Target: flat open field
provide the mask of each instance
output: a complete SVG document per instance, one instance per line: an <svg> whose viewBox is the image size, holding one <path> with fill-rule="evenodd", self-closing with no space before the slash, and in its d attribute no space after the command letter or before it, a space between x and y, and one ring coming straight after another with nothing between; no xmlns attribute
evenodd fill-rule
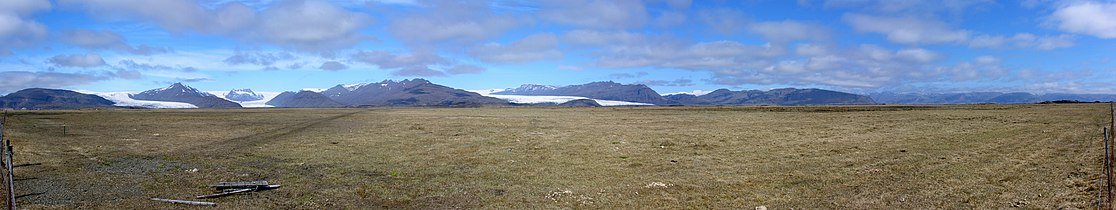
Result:
<svg viewBox="0 0 1116 210"><path fill-rule="evenodd" d="M820 209L1013 208L1094 208L1102 154L1101 128L1108 123L1108 104L1069 105L879 106L849 107L663 107L622 108L294 109L53 111L19 111L9 113L7 136L15 141L16 163L42 163L15 168L16 187L20 208L43 209L131 209L194 208L186 205L155 202L149 198L188 199L211 192L207 185L221 181L267 180L284 186L279 189L211 199L219 208L312 209L363 208L407 208L430 209L463 208L506 209L586 208L626 209L677 208L749 209L761 205L774 209Z"/></svg>

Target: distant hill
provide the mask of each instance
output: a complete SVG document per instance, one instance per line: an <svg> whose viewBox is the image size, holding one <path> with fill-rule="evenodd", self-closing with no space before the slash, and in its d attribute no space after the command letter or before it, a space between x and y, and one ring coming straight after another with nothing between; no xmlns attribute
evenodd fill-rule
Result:
<svg viewBox="0 0 1116 210"><path fill-rule="evenodd" d="M354 106L434 106L455 107L489 105L504 105L509 103L505 100L483 96L477 93L435 84L423 79L412 79L399 81L387 80L377 83L354 85L339 85L324 91L323 95L343 104Z"/></svg>
<svg viewBox="0 0 1116 210"><path fill-rule="evenodd" d="M769 91L751 90L733 91L725 89L719 89L704 95L696 96L685 94L678 94L666 97L671 100L673 104L688 105L842 105L865 104L877 104L870 97L861 95L820 89L806 89L784 88L782 89L774 89Z"/></svg>
<svg viewBox="0 0 1116 210"><path fill-rule="evenodd" d="M180 83L175 83L170 86L163 88L149 90L136 94L129 95L130 98L138 100L163 101L172 102L179 102L192 104L200 108L241 108L240 104L223 99L212 94L200 91L191 87L186 86Z"/></svg>
<svg viewBox="0 0 1116 210"><path fill-rule="evenodd" d="M627 101L663 105L809 105L862 104L875 104L871 97L841 92L817 89L801 89L787 88L768 91L751 90L741 91L731 91L723 88L705 95L698 96L687 94L675 94L663 96L646 86L641 84L625 85L609 81L607 82L596 82L579 85L561 86L562 87L528 84L516 88L492 93L496 95L562 96L575 96L606 100Z"/></svg>
<svg viewBox="0 0 1116 210"><path fill-rule="evenodd" d="M636 102L654 104L663 104L668 103L661 95L652 89L642 84L634 84L626 85L608 81L606 82L594 82L585 84L565 86L560 87L540 85L528 84L523 85L517 88L491 93L497 95L517 95L540 96L578 96L596 99L622 101Z"/></svg>
<svg viewBox="0 0 1116 210"><path fill-rule="evenodd" d="M68 90L49 89L37 88L29 88L9 94L0 98L0 108L17 109L76 109L98 107L113 106L115 103L97 95L84 94Z"/></svg>
<svg viewBox="0 0 1116 210"><path fill-rule="evenodd" d="M558 104L558 106L583 107L598 107L602 105L598 103L594 100L590 99L577 99Z"/></svg>
<svg viewBox="0 0 1116 210"><path fill-rule="evenodd" d="M264 99L264 96L256 93L250 89L234 89L225 94L225 98L229 100L243 102L251 101L255 101Z"/></svg>
<svg viewBox="0 0 1116 210"><path fill-rule="evenodd" d="M335 101L319 93L310 91L306 91L292 92L288 91L280 94L265 104L277 107L292 108L323 108L344 107L345 105Z"/></svg>
<svg viewBox="0 0 1116 210"><path fill-rule="evenodd" d="M1045 101L1085 101L1089 102L1098 101L1116 101L1116 95L1108 94L1076 94L1054 93L1039 95L1023 92L1006 93L996 92L979 92L957 93L933 93L929 94L913 93L907 93L901 94L885 92L871 94L872 98L881 103L892 104L977 104L981 103L1012 104L1037 103Z"/></svg>

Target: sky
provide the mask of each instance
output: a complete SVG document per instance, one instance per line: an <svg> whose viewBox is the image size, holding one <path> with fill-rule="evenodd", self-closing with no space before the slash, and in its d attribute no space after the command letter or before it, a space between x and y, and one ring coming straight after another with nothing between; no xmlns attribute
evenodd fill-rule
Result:
<svg viewBox="0 0 1116 210"><path fill-rule="evenodd" d="M154 89L178 82L204 90L248 88L258 91L285 91L348 84L419 78L461 89L513 88L523 84L568 85L600 81L647 85L661 93L708 91L719 89L821 88L858 93L890 92L925 93L986 91L1048 93L1116 93L1116 1L1088 0L1032 0L1010 1L978 0L592 0L506 0L484 1L416 0L240 0L4 0L0 2L0 94L35 87L109 92Z"/></svg>

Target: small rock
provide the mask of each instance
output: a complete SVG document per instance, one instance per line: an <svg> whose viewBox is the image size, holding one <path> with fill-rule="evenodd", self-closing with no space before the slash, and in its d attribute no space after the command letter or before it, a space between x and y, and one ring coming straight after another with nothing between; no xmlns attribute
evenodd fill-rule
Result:
<svg viewBox="0 0 1116 210"><path fill-rule="evenodd" d="M185 170L186 172L193 173L197 172L198 170L197 168L193 168L191 169Z"/></svg>
<svg viewBox="0 0 1116 210"><path fill-rule="evenodd" d="M763 205L755 207L755 210L767 210L767 207L765 206L761 206Z"/></svg>

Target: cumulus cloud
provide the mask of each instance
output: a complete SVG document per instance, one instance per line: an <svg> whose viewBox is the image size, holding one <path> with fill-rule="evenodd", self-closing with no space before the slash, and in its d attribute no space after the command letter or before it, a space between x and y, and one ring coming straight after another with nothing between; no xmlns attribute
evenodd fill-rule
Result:
<svg viewBox="0 0 1116 210"><path fill-rule="evenodd" d="M562 24L585 28L606 29L619 29L636 28L641 27L648 22L649 16L646 8L643 2L636 0L547 0L542 2L543 8L539 13L539 17L551 21Z"/></svg>
<svg viewBox="0 0 1116 210"><path fill-rule="evenodd" d="M1075 40L1074 36L1068 35L1046 36L1039 36L1028 33L1019 33L1009 37L1004 36L988 35L982 35L974 37L970 42L968 46L975 48L999 48L1006 47L1029 48L1044 50L1048 50L1071 47L1075 45Z"/></svg>
<svg viewBox="0 0 1116 210"><path fill-rule="evenodd" d="M1059 8L1054 11L1049 18L1060 30L1067 32L1094 36L1100 38L1107 39L1116 38L1116 3L1112 2L1103 2L1079 1Z"/></svg>
<svg viewBox="0 0 1116 210"><path fill-rule="evenodd" d="M360 33L359 29L371 24L371 18L367 15L347 10L323 1L290 0L277 3L260 12L238 2L227 3L212 9L204 7L196 1L186 0L58 0L61 5L85 9L88 13L100 18L109 19L129 18L153 22L173 32L196 32L223 35L251 42L260 42L274 44L282 47L305 51L323 51L347 48L370 38Z"/></svg>
<svg viewBox="0 0 1116 210"><path fill-rule="evenodd" d="M169 30L180 32L194 31L203 33L224 34L233 33L247 28L254 20L254 10L240 3L229 3L215 9L207 9L195 1L187 0L58 0L60 5L85 9L90 14L100 18L110 19L133 18L152 21Z"/></svg>
<svg viewBox="0 0 1116 210"><path fill-rule="evenodd" d="M409 67L404 67L393 71L391 75L398 76L403 76L408 77L412 76L417 77L443 77L447 75L444 72L436 70L431 69L426 66L411 66Z"/></svg>
<svg viewBox="0 0 1116 210"><path fill-rule="evenodd" d="M454 75L463 74L477 74L481 73L485 71L485 69L477 66L471 65L457 65L446 69L446 73Z"/></svg>
<svg viewBox="0 0 1116 210"><path fill-rule="evenodd" d="M636 73L614 73L609 75L610 78L615 79L627 79L643 77L649 74L646 72L638 72Z"/></svg>
<svg viewBox="0 0 1116 210"><path fill-rule="evenodd" d="M431 1L423 8L425 11L413 13L393 18L390 27L390 33L395 37L415 47L428 47L445 43L456 44L471 44L489 39L498 36L511 29L524 23L521 19L514 16L491 13L487 3L474 1Z"/></svg>
<svg viewBox="0 0 1116 210"><path fill-rule="evenodd" d="M904 0L900 1L888 0L825 0L823 5L826 7L853 8L865 10L878 13L901 14L913 14L922 15L940 12L949 12L955 14L959 14L971 8L987 5L994 5L998 3L993 0Z"/></svg>
<svg viewBox="0 0 1116 210"><path fill-rule="evenodd" d="M717 9L699 11L698 16L701 21L712 28L716 31L721 33L730 34L739 32L745 29L745 27L748 22L743 12L736 10L724 8L719 8Z"/></svg>
<svg viewBox="0 0 1116 210"><path fill-rule="evenodd" d="M768 40L779 43L798 40L820 40L828 38L830 33L826 27L817 24L788 20L783 21L763 22L753 23L748 27L748 31L762 36Z"/></svg>
<svg viewBox="0 0 1116 210"><path fill-rule="evenodd" d="M611 45L628 44L640 42L644 40L643 36L639 34L628 32L619 31L615 32L606 32L590 30L572 30L563 34L562 37L563 41L573 44L584 45Z"/></svg>
<svg viewBox="0 0 1116 210"><path fill-rule="evenodd" d="M83 30L69 30L62 33L61 38L63 42L83 48L90 49L109 49L122 51L138 55L148 55L172 52L171 48L161 47L153 47L145 45L136 46L132 46L127 43L124 37L112 31L101 31Z"/></svg>
<svg viewBox="0 0 1116 210"><path fill-rule="evenodd" d="M168 71L191 72L195 72L198 70L196 68L187 66L171 67L173 66L155 64L145 63L138 63L133 60L129 59L125 59L120 61L112 67L119 70L130 71Z"/></svg>
<svg viewBox="0 0 1116 210"><path fill-rule="evenodd" d="M446 73L438 70L431 69L431 66L447 66L455 63L451 60L429 52L413 53L399 54L383 51L366 51L356 53L351 56L352 60L359 62L377 66L379 69L391 70L393 75L400 76L446 76Z"/></svg>
<svg viewBox="0 0 1116 210"><path fill-rule="evenodd" d="M348 66L336 61L327 61L329 62L325 62L320 65L319 69L330 71L334 71L343 70L348 68Z"/></svg>
<svg viewBox="0 0 1116 210"><path fill-rule="evenodd" d="M232 65L252 64L264 66L270 66L279 61L292 60L296 58L294 55L288 52L265 52L243 51L237 51L235 54L225 59L223 62Z"/></svg>
<svg viewBox="0 0 1116 210"><path fill-rule="evenodd" d="M432 53L419 53L399 54L383 51L368 51L364 52L359 52L352 55L352 59L359 62L375 65L381 68L389 69L416 66L423 66L430 65L447 64L451 63L448 59Z"/></svg>
<svg viewBox="0 0 1116 210"><path fill-rule="evenodd" d="M89 84L103 80L112 79L108 76L95 74L77 73L45 72L15 71L0 71L0 78L5 78L0 81L0 93L8 93L17 91L23 89L35 87L46 88L58 88Z"/></svg>
<svg viewBox="0 0 1116 210"><path fill-rule="evenodd" d="M564 55L557 49L558 43L558 39L556 35L549 33L541 33L531 35L523 39L510 44L490 43L471 50L471 54L475 57L486 62L501 63L520 63L560 58Z"/></svg>
<svg viewBox="0 0 1116 210"><path fill-rule="evenodd" d="M856 31L863 32L884 34L890 42L913 45L924 44L955 43L963 42L969 40L970 32L963 30L957 30L942 22L930 19L924 19L909 17L892 17L876 16L860 14L845 14L843 20L852 26Z"/></svg>
<svg viewBox="0 0 1116 210"><path fill-rule="evenodd" d="M695 85L692 80L686 79L677 79L675 80L646 80L638 82L636 83L643 84L649 86L669 86L676 87L687 86L691 86Z"/></svg>
<svg viewBox="0 0 1116 210"><path fill-rule="evenodd" d="M61 55L57 55L49 59L48 62L61 67L76 67L85 68L101 66L106 64L102 57L100 55L93 53L87 54L81 54Z"/></svg>
<svg viewBox="0 0 1116 210"><path fill-rule="evenodd" d="M352 12L323 1L295 1L285 1L270 7L261 14L261 22L255 35L275 44L305 51L323 51L350 47L369 38L358 30L371 24L371 17L362 13Z"/></svg>
<svg viewBox="0 0 1116 210"><path fill-rule="evenodd" d="M30 47L42 40L47 36L47 27L38 22L31 20L29 16L40 11L48 10L52 7L49 0L7 0L5 1L0 1L0 56L11 54L11 48L21 48Z"/></svg>

